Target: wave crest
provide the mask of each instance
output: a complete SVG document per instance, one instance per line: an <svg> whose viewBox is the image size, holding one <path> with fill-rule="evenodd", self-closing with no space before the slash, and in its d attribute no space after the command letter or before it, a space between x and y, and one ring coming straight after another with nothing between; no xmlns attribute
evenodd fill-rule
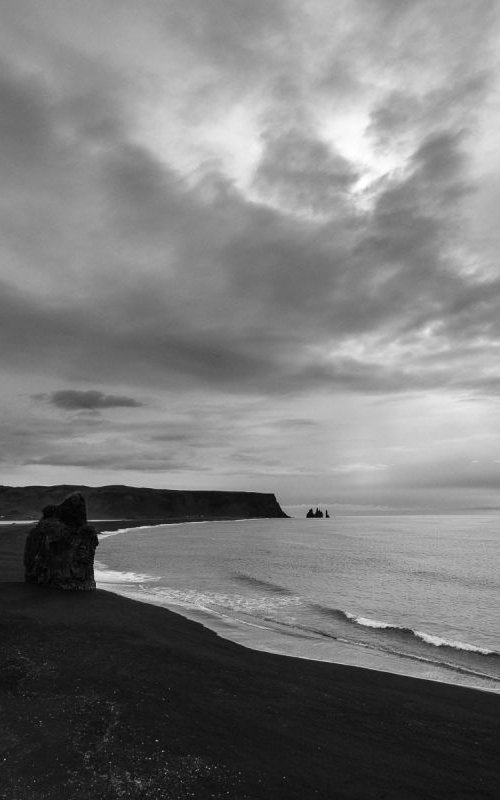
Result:
<svg viewBox="0 0 500 800"><path fill-rule="evenodd" d="M500 657L500 655L497 651L460 641L447 639L437 635L415 630L411 628L362 616L340 609L331 609L321 606L314 606L321 612L361 627L383 632L387 635L393 634L399 636L411 637L433 647L448 648L455 650L486 656Z"/></svg>

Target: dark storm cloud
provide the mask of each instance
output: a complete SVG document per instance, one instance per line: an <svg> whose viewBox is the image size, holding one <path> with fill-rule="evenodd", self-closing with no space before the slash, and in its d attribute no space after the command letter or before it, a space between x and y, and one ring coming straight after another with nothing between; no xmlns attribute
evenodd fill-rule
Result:
<svg viewBox="0 0 500 800"><path fill-rule="evenodd" d="M425 183L441 184L446 188L450 182L452 188L460 177L464 161L464 155L460 148L462 136L461 132L440 131L427 137L419 146L412 158L416 176Z"/></svg>
<svg viewBox="0 0 500 800"><path fill-rule="evenodd" d="M90 453L81 457L75 453L64 453L45 456L25 461L24 465L47 466L88 467L95 469L101 468L130 471L163 472L182 472L191 470L193 465L187 462L183 463L167 457L156 458L149 453L142 458L138 457L131 451L114 454L112 453L102 454ZM204 469L198 466L198 470Z"/></svg>
<svg viewBox="0 0 500 800"><path fill-rule="evenodd" d="M254 180L257 189L276 200L285 207L309 210L330 216L337 204L338 198L351 188L358 176L352 165L320 140L296 129L265 137L264 152L256 171Z"/></svg>
<svg viewBox="0 0 500 800"><path fill-rule="evenodd" d="M104 0L99 5L76 0L15 0L2 4L0 102L0 365L5 371L1 452L21 480L58 480L74 467L81 478L111 481L115 471L135 470L140 481L163 481L163 472L196 481L196 473L234 485L234 474L245 474L244 486L257 488L262 474L295 476L302 495L332 486L358 497L355 482L375 482L391 495L471 486L496 488L495 443L478 435L494 428L494 399L499 395L500 293L497 265L497 170L498 86L496 4L487 0L444 0L351 0L341 3L313 0L305 4L266 0ZM492 467L466 466L488 452ZM452 443L454 432L464 427L464 443ZM376 393L384 403L362 397Z"/></svg>
<svg viewBox="0 0 500 800"><path fill-rule="evenodd" d="M39 400L26 406L21 399L19 413L11 412L11 424L3 426L1 438L1 449L11 464L26 467L34 466L69 467L147 472L196 470L201 472L208 468L203 459L191 446L192 442L202 440L205 434L204 412L201 408L194 421L187 415L171 422L172 428L168 437L165 430L168 414L145 409L143 414L137 415L134 408L122 405L123 413L118 416L90 416L95 410L65 409L76 413L60 414L58 406L42 403Z"/></svg>
<svg viewBox="0 0 500 800"><path fill-rule="evenodd" d="M144 404L130 397L115 395L109 395L97 390L60 390L47 395L37 395L35 399L41 399L60 409L67 410L94 410L114 408L135 408L142 407Z"/></svg>
<svg viewBox="0 0 500 800"><path fill-rule="evenodd" d="M36 162L38 158L43 157L51 132L50 112L40 97L40 91L43 86L39 79L29 76L18 75L3 62L0 62L0 147L4 157L23 160L28 158L28 165Z"/></svg>
<svg viewBox="0 0 500 800"><path fill-rule="evenodd" d="M314 420L298 418L286 418L278 420L273 420L270 424L278 428L284 428L285 430L292 429L314 428L318 428L318 423Z"/></svg>
<svg viewBox="0 0 500 800"><path fill-rule="evenodd" d="M397 146L403 137L417 133L423 133L442 124L443 116L458 127L467 125L485 97L490 86L492 76L480 69L469 76L460 77L437 89L430 90L425 94L398 89L388 91L372 110L368 130L380 147L389 148Z"/></svg>
<svg viewBox="0 0 500 800"><path fill-rule="evenodd" d="M160 442L189 442L192 438L190 434L186 433L176 432L171 432L169 433L164 433L155 435L150 437L151 441Z"/></svg>
<svg viewBox="0 0 500 800"><path fill-rule="evenodd" d="M175 57L212 64L211 83L228 81L233 71L252 88L252 71L258 62L268 73L271 100L288 69L287 91L281 90L279 114L262 94L261 151L251 187L259 193L249 197L216 163L202 175L184 170L169 155L168 138L162 156L139 140L126 102L136 100L135 85L128 95L120 41L111 42L107 61L101 38L89 43L84 70L69 43L64 55L70 68L63 81L49 69L36 79L9 66L0 84L0 100L6 112L0 125L0 143L15 204L5 201L3 212L7 269L0 300L4 365L82 381L91 369L92 379L158 386L189 385L240 392L288 392L328 386L364 391L397 391L419 387L492 385L479 366L463 375L455 370L457 360L470 364L462 343L488 335L487 347L497 342L499 301L497 280L465 271L461 259L464 204L473 189L470 133L456 123L456 109L473 105L487 84L483 67L476 66L478 33L469 54L458 40L437 53L446 15L440 3L420 30L429 31L436 68L436 86L407 92L392 88L374 103L371 123L375 138L410 130L416 138L399 168L380 178L360 204L352 192L362 167L341 156L333 144L295 121L306 114L295 61L273 53L272 42L290 24L290 14L282 3L146 3L136 31L139 41L144 20L153 43L151 20L159 20L187 49ZM393 62L418 71L419 62L411 36L415 3L374 3L368 11L353 3L352 34L361 36L353 54L376 67L387 36L362 24L365 14L390 21ZM341 41L337 54L329 53L310 81L323 87L335 54L344 92L358 88L357 64ZM81 31L95 23L95 11L71 3L77 10ZM468 67L463 81L452 90L446 80L462 62ZM67 8L59 3L58 30L71 37ZM104 63L103 82L76 80L84 71L95 76ZM194 89L185 88L186 105L199 96L200 82L193 79ZM396 342L402 353L388 361L383 352ZM119 4L106 4L113 19ZM75 32L74 51L84 47ZM288 111L294 123L283 125ZM411 44L407 61L402 47Z"/></svg>
<svg viewBox="0 0 500 800"><path fill-rule="evenodd" d="M361 215L343 205L340 218L323 223L290 219L275 209L247 203L237 191L216 188L209 206L201 195L139 148L122 147L101 157L100 178L110 202L107 237L116 234L122 265L111 283L98 275L87 297L43 297L5 285L0 301L4 361L18 367L39 365L76 380L83 377L84 366L90 359L95 373L113 380L155 380L161 385L172 373L186 380L247 391L300 389L322 384L349 386L357 390L394 390L447 383L445 352L440 373L426 374L416 353L413 365L386 367L357 358L309 356L309 350L361 334L383 338L404 335L410 343L428 323L438 324L446 342L446 329L460 323L463 336L487 323L486 309L493 325L498 305L497 281L476 281L451 268L448 236L455 235L456 223L447 214L467 190L461 136L444 132L427 138L415 152L404 175L389 179L379 194L372 212ZM140 258L149 261L139 279L130 264L140 246ZM165 260L165 249L173 254L174 263ZM448 341L448 354L453 354L453 340ZM112 245L105 238L101 243L105 250Z"/></svg>
<svg viewBox="0 0 500 800"><path fill-rule="evenodd" d="M164 25L169 35L174 34L202 53L212 61L232 70L253 69L257 67L259 55L266 54L279 43L288 24L286 5L282 0L242 0L211 0L210 4L202 0L179 0L165 4L163 14Z"/></svg>

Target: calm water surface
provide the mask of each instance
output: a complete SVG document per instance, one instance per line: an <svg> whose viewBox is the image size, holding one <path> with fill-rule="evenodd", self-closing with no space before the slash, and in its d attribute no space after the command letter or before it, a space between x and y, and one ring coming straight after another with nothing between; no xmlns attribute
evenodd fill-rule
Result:
<svg viewBox="0 0 500 800"><path fill-rule="evenodd" d="M500 518L491 515L435 516L338 517L328 520L258 520L168 525L101 535L96 576L99 585L135 598L164 605L202 622L226 637L251 647L303 657L375 668L500 692Z"/></svg>

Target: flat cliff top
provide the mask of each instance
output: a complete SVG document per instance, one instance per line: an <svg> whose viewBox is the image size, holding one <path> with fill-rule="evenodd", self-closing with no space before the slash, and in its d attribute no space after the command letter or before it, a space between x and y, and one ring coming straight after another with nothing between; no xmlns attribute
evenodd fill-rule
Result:
<svg viewBox="0 0 500 800"><path fill-rule="evenodd" d="M59 504L68 494L80 492L86 500L89 518L98 519L210 519L268 517L286 517L273 493L211 490L177 490L115 485L92 487L81 485L56 485L52 486L28 486L22 487L0 486L0 519L8 520L21 519L38 519L42 508L48 505Z"/></svg>

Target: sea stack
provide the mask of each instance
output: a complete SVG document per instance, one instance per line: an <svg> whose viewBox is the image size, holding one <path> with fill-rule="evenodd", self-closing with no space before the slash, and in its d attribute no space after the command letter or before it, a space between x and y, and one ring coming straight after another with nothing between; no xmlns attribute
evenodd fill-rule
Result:
<svg viewBox="0 0 500 800"><path fill-rule="evenodd" d="M313 508L310 508L306 515L306 518L322 518L324 517L329 518L329 514L327 509L324 515L322 511L318 508L314 511Z"/></svg>
<svg viewBox="0 0 500 800"><path fill-rule="evenodd" d="M94 576L94 555L98 542L97 532L92 526L88 525L85 498L79 493L70 494L61 504L46 506L42 512L42 519L28 534L25 546L24 556L25 578L26 582L46 585L57 589L68 590L92 590L96 588Z"/></svg>

